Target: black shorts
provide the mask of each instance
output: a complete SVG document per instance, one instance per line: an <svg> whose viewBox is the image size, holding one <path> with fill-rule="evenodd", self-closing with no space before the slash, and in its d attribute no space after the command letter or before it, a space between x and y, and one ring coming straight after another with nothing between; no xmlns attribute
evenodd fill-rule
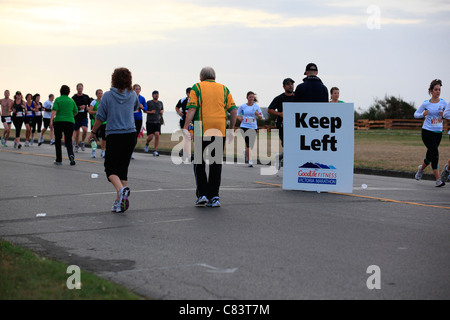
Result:
<svg viewBox="0 0 450 320"><path fill-rule="evenodd" d="M11 116L1 116L1 120L3 124L4 123L11 124L12 123L12 119Z"/></svg>
<svg viewBox="0 0 450 320"><path fill-rule="evenodd" d="M22 119L24 119L23 123L26 125L27 124L31 126L33 125L33 123L34 117L25 117Z"/></svg>
<svg viewBox="0 0 450 320"><path fill-rule="evenodd" d="M147 131L147 133L148 135L153 134L157 132L161 133L161 124L159 123L146 123Z"/></svg>
<svg viewBox="0 0 450 320"><path fill-rule="evenodd" d="M106 124L102 124L99 128L96 133L96 136L97 140L102 139L102 140L106 140Z"/></svg>
<svg viewBox="0 0 450 320"><path fill-rule="evenodd" d="M250 148L253 149L253 147L256 141L257 131L259 130L255 129L245 128L241 128L242 132L243 130L243 135L245 139L245 142L246 148Z"/></svg>
<svg viewBox="0 0 450 320"><path fill-rule="evenodd" d="M52 119L48 118L43 118L43 126L46 130L48 128L50 124L50 120Z"/></svg>

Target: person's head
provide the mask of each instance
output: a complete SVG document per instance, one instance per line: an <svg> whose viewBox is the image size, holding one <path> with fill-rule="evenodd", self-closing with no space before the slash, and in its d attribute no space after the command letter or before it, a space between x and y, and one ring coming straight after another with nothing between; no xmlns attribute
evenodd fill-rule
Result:
<svg viewBox="0 0 450 320"><path fill-rule="evenodd" d="M283 87L285 91L286 94L292 94L294 91L294 85L295 81L294 80L290 78L287 78L283 80Z"/></svg>
<svg viewBox="0 0 450 320"><path fill-rule="evenodd" d="M33 96L33 101L38 102L40 101L40 93L39 95L38 93Z"/></svg>
<svg viewBox="0 0 450 320"><path fill-rule="evenodd" d="M62 85L60 89L60 94L63 95L68 96L70 94L70 90L69 86L65 85Z"/></svg>
<svg viewBox="0 0 450 320"><path fill-rule="evenodd" d="M50 101L54 101L55 96L53 95L55 94L49 94L49 96L48 96Z"/></svg>
<svg viewBox="0 0 450 320"><path fill-rule="evenodd" d="M32 95L33 94L29 93L25 95L27 96L25 97L27 102L31 102L32 100Z"/></svg>
<svg viewBox="0 0 450 320"><path fill-rule="evenodd" d="M158 100L159 96L159 92L156 90L152 92L153 101L154 99L155 101Z"/></svg>
<svg viewBox="0 0 450 320"><path fill-rule="evenodd" d="M6 98L7 100L10 96L10 91L9 90L5 90L4 93L5 100Z"/></svg>
<svg viewBox="0 0 450 320"><path fill-rule="evenodd" d="M304 75L309 76L317 76L318 72L318 70L317 65L313 63L310 63L306 66Z"/></svg>
<svg viewBox="0 0 450 320"><path fill-rule="evenodd" d="M133 87L133 89L139 97L141 90L141 86L138 84L134 84Z"/></svg>
<svg viewBox="0 0 450 320"><path fill-rule="evenodd" d="M21 92L20 91L16 91L16 93L14 97L15 100L21 100L22 98L23 97Z"/></svg>
<svg viewBox="0 0 450 320"><path fill-rule="evenodd" d="M255 102L257 102L257 98L255 93L251 91L250 90L247 94L247 96L248 104L251 105Z"/></svg>
<svg viewBox="0 0 450 320"><path fill-rule="evenodd" d="M441 93L442 81L438 79L434 79L430 84L429 90L429 94L433 97L431 98L437 99L439 98Z"/></svg>
<svg viewBox="0 0 450 320"><path fill-rule="evenodd" d="M210 80L215 80L216 78L215 70L211 67L205 67L201 70L200 75L200 79L201 81Z"/></svg>
<svg viewBox="0 0 450 320"><path fill-rule="evenodd" d="M112 75L111 86L117 89L122 92L123 91L127 90L131 91L133 90L132 85L132 75L130 71L126 68L116 68L113 73Z"/></svg>
<svg viewBox="0 0 450 320"><path fill-rule="evenodd" d="M82 83L78 83L76 87L77 91L77 94L81 95L83 93L84 85Z"/></svg>
<svg viewBox="0 0 450 320"><path fill-rule="evenodd" d="M332 87L330 91L331 96L331 100L333 101L337 101L339 98L340 92L339 88L335 87Z"/></svg>
<svg viewBox="0 0 450 320"><path fill-rule="evenodd" d="M190 86L189 88L186 89L186 93L187 97L189 97L191 90Z"/></svg>
<svg viewBox="0 0 450 320"><path fill-rule="evenodd" d="M99 89L95 91L97 92L96 93L97 101L101 100L101 99L103 95L103 90Z"/></svg>

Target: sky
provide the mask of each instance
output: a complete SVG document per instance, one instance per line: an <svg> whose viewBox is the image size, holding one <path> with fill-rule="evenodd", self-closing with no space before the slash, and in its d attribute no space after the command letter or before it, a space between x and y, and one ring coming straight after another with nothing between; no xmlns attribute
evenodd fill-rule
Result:
<svg viewBox="0 0 450 320"><path fill-rule="evenodd" d="M308 1L229 0L225 1L207 0L173 1L135 0L131 2L112 0L32 0L0 0L0 91L39 93L45 97L52 92L58 96L61 85L68 84L74 94L76 83L83 83L87 94L94 98L96 89L109 90L113 70L118 67L128 67L133 75L133 82L141 85L143 96L150 101L152 90L158 90L167 111L172 111L179 99L185 96L185 89L198 82L200 69L209 65L216 70L216 81L229 87L237 106L246 102L246 92L256 92L261 107L267 107L275 97L283 92L282 81L288 77L294 79L297 85L302 82L305 66L312 61L317 64L320 78L328 88L339 87L342 101L354 103L356 111L368 110L376 98L383 99L387 94L399 97L419 107L428 97L428 86L432 80L438 78L443 81L441 97L450 101L450 0L408 1L383 0L339 1L324 0Z"/></svg>

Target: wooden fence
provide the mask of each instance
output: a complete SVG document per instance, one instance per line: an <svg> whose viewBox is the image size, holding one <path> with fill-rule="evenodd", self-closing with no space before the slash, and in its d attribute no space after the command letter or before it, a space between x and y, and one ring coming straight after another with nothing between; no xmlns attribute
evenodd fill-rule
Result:
<svg viewBox="0 0 450 320"><path fill-rule="evenodd" d="M417 130L420 130L423 124L424 119L397 119L375 120L377 121L365 119L363 120L357 120L355 123L355 129L360 130L367 130L380 128L389 129ZM450 130L450 120L444 120L444 130Z"/></svg>

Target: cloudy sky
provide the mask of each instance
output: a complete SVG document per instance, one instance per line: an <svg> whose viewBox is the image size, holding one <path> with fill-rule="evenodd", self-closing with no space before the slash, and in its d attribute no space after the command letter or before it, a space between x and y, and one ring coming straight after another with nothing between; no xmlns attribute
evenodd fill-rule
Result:
<svg viewBox="0 0 450 320"><path fill-rule="evenodd" d="M355 109L366 110L376 98L382 98L387 94L399 97L418 106L428 97L427 88L432 79L439 78L443 81L442 98L450 101L450 2L446 0L417 1L373 0L352 1L348 0L334 1L328 0L306 1L231 0L225 1L207 0L173 1L134 0L129 2L112 0L32 0L0 0L0 90L20 91L40 94L58 93L61 85L68 84L74 93L76 83L84 82L86 93L93 97L97 88L108 90L113 68L126 66L133 72L133 81L142 85L142 95L150 99L152 90L159 90L166 109L172 109L188 87L197 82L200 69L205 66L215 67L218 81L229 87L237 104L245 103L246 92L251 90L257 93L260 105L266 108L274 97L282 92L282 80L288 76L301 83L306 63L317 62L320 76L329 89L333 86L340 87L342 100L355 103Z"/></svg>

